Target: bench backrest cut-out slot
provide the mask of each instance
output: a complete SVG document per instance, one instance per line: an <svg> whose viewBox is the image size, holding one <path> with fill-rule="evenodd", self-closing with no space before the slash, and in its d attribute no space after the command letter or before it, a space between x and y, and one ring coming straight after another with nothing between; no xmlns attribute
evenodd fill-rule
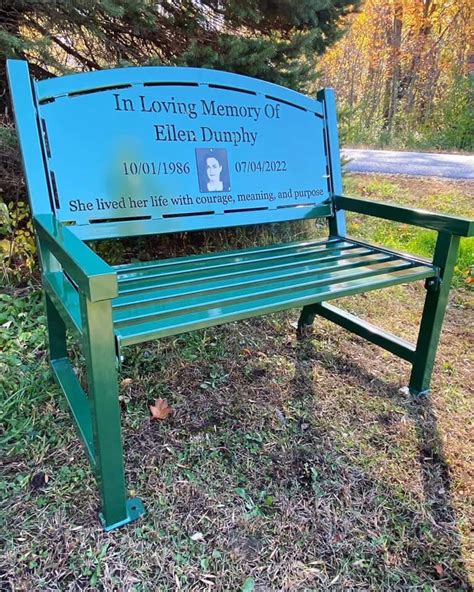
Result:
<svg viewBox="0 0 474 592"><path fill-rule="evenodd" d="M270 100L278 102L304 111L308 110L303 106L297 104L277 97L269 95L266 95L266 98Z"/></svg>
<svg viewBox="0 0 474 592"><path fill-rule="evenodd" d="M164 87L169 86L194 87L199 86L199 84L195 82L169 82L157 81L155 82L144 82L143 85L145 87Z"/></svg>
<svg viewBox="0 0 474 592"><path fill-rule="evenodd" d="M135 221L150 220L152 215L145 216L135 216L119 218L112 218L90 219L89 222L91 224L101 224L113 222L124 222Z"/></svg>
<svg viewBox="0 0 474 592"><path fill-rule="evenodd" d="M224 210L225 215L226 214L230 214L246 212L251 212L267 210L270 208L266 207L253 207L251 208L239 208L228 210Z"/></svg>
<svg viewBox="0 0 474 592"><path fill-rule="evenodd" d="M102 87L94 88L68 93L68 97L76 97L85 95L115 90L126 89L124 88L129 88L132 86L129 84L122 84L124 85L119 85Z"/></svg>
<svg viewBox="0 0 474 592"><path fill-rule="evenodd" d="M256 95L256 92L254 91L249 90L241 88L228 86L219 84L208 84L209 88L238 92L251 95Z"/></svg>
<svg viewBox="0 0 474 592"><path fill-rule="evenodd" d="M60 208L60 202L58 193L56 179L54 171L50 171L51 187L53 194L54 203L56 211L57 215Z"/></svg>
<svg viewBox="0 0 474 592"><path fill-rule="evenodd" d="M277 206L277 209L281 209L296 208L309 207L317 205L314 203L299 203L297 204L293 204L281 205Z"/></svg>
<svg viewBox="0 0 474 592"><path fill-rule="evenodd" d="M199 212L183 212L175 213L163 214L162 217L165 218L177 218L182 217L203 216L207 216L205 215L211 216L215 214L215 212L213 211L201 211Z"/></svg>
<svg viewBox="0 0 474 592"><path fill-rule="evenodd" d="M206 216L206 226L213 225L207 217L214 215L222 226L246 224L246 212L251 212L257 224L275 220L268 211L281 211L280 219L296 219L298 206L302 206L301 217L319 216L325 208L317 208L328 202L327 164L322 103L290 90L249 78L206 70L193 70L194 80L187 68L144 68L142 79L137 79L138 72L132 68L127 81L127 70L98 72L64 77L61 82L49 81L35 83L39 100L38 109L47 167L52 189L56 216L62 221L75 222L73 231L85 225L94 225L93 235L98 236L97 225L103 225L104 238L114 229L105 222L130 223L131 234L139 233L137 221L157 220L157 232L166 232L165 220L172 218L189 218L188 229L200 229L200 217Z"/></svg>

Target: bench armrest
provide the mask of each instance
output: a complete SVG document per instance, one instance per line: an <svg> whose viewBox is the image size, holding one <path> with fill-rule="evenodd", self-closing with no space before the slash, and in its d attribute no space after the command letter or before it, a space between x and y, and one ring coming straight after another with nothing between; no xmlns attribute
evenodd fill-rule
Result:
<svg viewBox="0 0 474 592"><path fill-rule="evenodd" d="M352 197L340 196L336 196L335 203L337 210L345 210L407 224L432 229L437 231L464 237L474 236L474 220L429 212L424 210L410 208Z"/></svg>
<svg viewBox="0 0 474 592"><path fill-rule="evenodd" d="M117 273L80 239L74 235L71 231L51 214L40 214L33 218L41 247L48 249L59 262L65 271L77 285L80 291L84 293L91 302L115 298L118 294Z"/></svg>

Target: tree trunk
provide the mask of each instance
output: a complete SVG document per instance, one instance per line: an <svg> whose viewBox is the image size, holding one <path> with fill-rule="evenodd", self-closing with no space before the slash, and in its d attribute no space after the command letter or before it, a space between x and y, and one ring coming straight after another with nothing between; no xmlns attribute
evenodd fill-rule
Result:
<svg viewBox="0 0 474 592"><path fill-rule="evenodd" d="M390 47L390 54L388 68L389 70L386 82L384 102L384 127L390 136L392 131L394 117L396 113L398 100L398 91L400 79L400 54L402 35L403 5L401 0L395 0L394 5L393 23L389 41Z"/></svg>
<svg viewBox="0 0 474 592"><path fill-rule="evenodd" d="M0 3L0 29L6 33L17 37L20 29L21 13L18 8L18 3L14 1ZM8 90L6 67L6 62L2 59L0 63L0 119L4 121L11 121L12 117L11 106Z"/></svg>

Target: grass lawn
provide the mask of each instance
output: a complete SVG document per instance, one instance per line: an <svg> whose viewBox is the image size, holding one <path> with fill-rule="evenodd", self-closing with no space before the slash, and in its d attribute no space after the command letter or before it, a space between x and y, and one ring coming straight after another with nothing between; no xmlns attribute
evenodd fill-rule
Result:
<svg viewBox="0 0 474 592"><path fill-rule="evenodd" d="M98 498L94 481L65 404L49 374L39 286L7 289L1 297L0 380L2 525L1 590L245 591L252 592L339 590L470 590L469 575L474 573L474 547L472 538L474 481L472 404L474 293L465 282L466 269L473 263L474 239L464 240L434 376L431 397L415 400L401 391L409 376L408 364L323 320L316 321L314 335L299 343L294 336L298 310L200 331L128 349L121 378L121 399L128 485L145 501L147 516L130 526L105 535L97 520ZM470 216L474 216L474 184L358 174L346 179L346 193ZM424 295L422 282L347 299L340 305L413 341ZM350 234L422 255L430 255L436 234L359 216L350 216ZM148 406L162 396L174 409L173 417L163 422L151 421Z"/></svg>

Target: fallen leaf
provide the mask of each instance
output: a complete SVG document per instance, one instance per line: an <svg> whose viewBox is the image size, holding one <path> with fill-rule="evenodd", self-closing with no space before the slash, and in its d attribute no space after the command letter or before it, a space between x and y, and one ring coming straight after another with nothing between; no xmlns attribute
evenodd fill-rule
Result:
<svg viewBox="0 0 474 592"><path fill-rule="evenodd" d="M125 387L123 388L130 386L133 382L134 381L130 378L126 378L121 381L121 387Z"/></svg>
<svg viewBox="0 0 474 592"><path fill-rule="evenodd" d="M438 575L439 576L441 577L443 575L444 571L444 569L442 565L441 564L437 564L436 566L435 564L435 570Z"/></svg>
<svg viewBox="0 0 474 592"><path fill-rule="evenodd" d="M162 420L166 419L173 411L171 407L167 403L166 399L156 399L154 405L150 407L150 411L153 419Z"/></svg>

